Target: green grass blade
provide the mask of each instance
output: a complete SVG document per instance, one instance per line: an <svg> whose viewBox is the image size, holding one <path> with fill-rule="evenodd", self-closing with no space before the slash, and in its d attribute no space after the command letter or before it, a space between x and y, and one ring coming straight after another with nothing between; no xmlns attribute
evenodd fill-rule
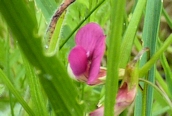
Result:
<svg viewBox="0 0 172 116"><path fill-rule="evenodd" d="M38 77L37 77L33 68L34 67L31 67L27 60L23 57L24 65L26 69L26 76L28 80L30 89L32 104L34 108L33 110L34 110L35 115L48 116L46 105L45 103L47 103L42 101L45 101L43 97L43 95L40 83Z"/></svg>
<svg viewBox="0 0 172 116"><path fill-rule="evenodd" d="M64 116L69 115L74 116L79 114L80 113L76 114L77 113L71 114L70 111L67 109L69 108L65 105L70 102L67 100L66 101L64 104L63 100L64 102L64 98L62 97L58 97L58 98L57 100L57 96L61 96L59 91L57 91L55 84L49 79L49 75L42 75L41 74L42 78L39 78L41 83L45 85L42 85L45 91L46 92L52 106L53 106L55 114L58 116L58 115L61 116L61 115ZM73 107L69 107L72 109L73 109ZM52 89L49 89L50 88ZM56 94L53 94L54 93Z"/></svg>
<svg viewBox="0 0 172 116"><path fill-rule="evenodd" d="M124 13L125 4L125 0L111 0L111 17L110 22L111 20L111 25L110 29L111 31L109 36L110 36L109 46L108 50L107 69L107 75L105 87L106 91L105 92L105 110L104 115L107 116L114 116L114 108L116 96L118 88L118 77L119 63L120 59L119 55L120 53L122 33Z"/></svg>
<svg viewBox="0 0 172 116"><path fill-rule="evenodd" d="M172 29L172 20L165 10L163 6L162 11L162 12L167 22L171 29Z"/></svg>
<svg viewBox="0 0 172 116"><path fill-rule="evenodd" d="M72 81L68 76L65 70L66 70L64 66L62 64L59 59L54 56L52 57L46 57L43 53L43 49L41 43L41 39L42 38L37 35L37 24L35 19L33 18L35 13L30 11L26 5L23 0L12 1L2 0L0 6L0 11L2 14L7 23L10 28L12 33L17 40L18 40L18 44L19 44L22 51L30 63L36 67L40 72L40 80L48 80L46 81L41 81L41 83L49 99L52 104L53 108L56 113L56 115L60 115L65 113L67 115L72 115L79 116L83 115L83 109L84 109L82 104L78 103L77 98L78 92ZM57 96L53 98L53 99L49 96ZM58 109L64 109L62 110L58 111L60 110ZM60 99L61 101L58 100Z"/></svg>
<svg viewBox="0 0 172 116"><path fill-rule="evenodd" d="M153 116L161 116L163 114L168 113L166 112L170 109L167 105L166 107L161 108L161 110L157 110L159 111L153 113Z"/></svg>
<svg viewBox="0 0 172 116"><path fill-rule="evenodd" d="M169 91L171 96L172 96L172 73L170 67L164 54L165 53L163 53L160 59L161 63L165 73L165 76L168 88Z"/></svg>
<svg viewBox="0 0 172 116"><path fill-rule="evenodd" d="M48 52L47 50L48 53L47 54L51 56L54 55L55 55L56 51L57 53L59 49L59 43L60 39L59 41L60 32L62 27L62 23L63 23L66 12L64 12L60 17L57 22L56 25L54 32L51 39L50 38L50 43L48 47Z"/></svg>
<svg viewBox="0 0 172 116"><path fill-rule="evenodd" d="M144 21L143 36L144 47L149 47L150 51L150 58L152 57L155 52L156 46L156 41L158 33L160 20L162 5L162 1L160 0L149 0L147 1L146 12L145 19ZM143 104L142 115L145 116L151 116L152 111L153 95L153 89L152 87L148 85L147 87L147 84L144 88L144 96L145 96L143 100ZM155 65L152 65L152 66L148 74L148 81L154 83L155 78ZM147 58L145 57L143 57L142 62L145 62Z"/></svg>
<svg viewBox="0 0 172 116"><path fill-rule="evenodd" d="M120 58L121 59L120 66L121 68L125 68L128 62L131 51L133 44L136 32L137 32L137 27L138 29L139 24L142 14L143 11L145 7L146 3L147 0L140 0L138 1L133 14L130 22L124 35L123 40L121 45L121 49Z"/></svg>
<svg viewBox="0 0 172 116"><path fill-rule="evenodd" d="M170 44L172 44L172 33L166 40L163 44L152 57L139 71L140 77L144 76L150 69L155 62L159 59L163 52L167 49Z"/></svg>
<svg viewBox="0 0 172 116"><path fill-rule="evenodd" d="M135 99L135 103L134 116L143 116L141 115L142 107L142 102L141 102L143 98L143 91L139 89L138 91L137 89L137 95Z"/></svg>
<svg viewBox="0 0 172 116"><path fill-rule="evenodd" d="M0 68L0 78L8 88L10 91L16 98L19 102L29 115L35 116L33 115L35 115L31 109L27 104L19 93L12 84L8 78L7 76L6 78L6 76L2 70Z"/></svg>
<svg viewBox="0 0 172 116"><path fill-rule="evenodd" d="M12 82L13 82L11 77L10 76L10 61L9 63L10 59L9 61L10 57L9 53L10 55L10 50L9 41L10 39L8 34L7 38L6 43L5 47L6 45L6 52L5 50L6 54L6 71L5 71L7 76L11 81ZM14 116L14 107L13 103L12 94L9 90L10 104L11 115Z"/></svg>
<svg viewBox="0 0 172 116"><path fill-rule="evenodd" d="M169 98L166 93L165 93L156 86L156 85L149 81L145 80L141 78L138 80L141 81L151 86L156 90L157 90L159 94L163 97L164 101L168 104L171 110L172 110L172 103L170 99Z"/></svg>
<svg viewBox="0 0 172 116"><path fill-rule="evenodd" d="M167 94L171 99L172 97L170 93L167 85L165 81L164 79L163 81L163 78L156 69L156 80L165 92L166 94L167 92Z"/></svg>

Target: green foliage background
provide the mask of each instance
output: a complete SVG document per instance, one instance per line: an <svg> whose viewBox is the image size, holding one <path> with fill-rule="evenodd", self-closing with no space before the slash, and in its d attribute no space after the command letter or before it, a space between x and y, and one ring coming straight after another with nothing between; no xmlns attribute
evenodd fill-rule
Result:
<svg viewBox="0 0 172 116"><path fill-rule="evenodd" d="M160 1L162 0L126 0L119 2L119 0L77 0L67 8L67 10L60 18L56 26L56 30L49 44L47 41L47 29L53 15L63 1L61 0L1 0L0 3L0 115L13 115L11 116L35 115L46 116L48 115L71 116L69 115L78 116L86 115L97 108L98 103L105 103L105 115L109 116L113 115L113 111L114 103L110 101L115 99L118 88L118 73L118 68L125 68L127 64L139 51L145 47L149 47L150 51L150 59L147 55L143 56L140 62L140 68L139 73L141 78L150 81L139 82L143 89L139 89L134 103L120 115L126 116L147 116L172 115L172 70L172 46L169 45L172 43L172 19L171 11L172 1L168 0ZM75 45L74 40L75 34L78 29L89 22L97 22L104 30L107 37L106 40L107 50L105 53L102 64L103 66L108 67L108 71L106 85L93 86L89 86L83 83L73 81L67 74L66 69L68 63L67 58L70 49Z"/></svg>

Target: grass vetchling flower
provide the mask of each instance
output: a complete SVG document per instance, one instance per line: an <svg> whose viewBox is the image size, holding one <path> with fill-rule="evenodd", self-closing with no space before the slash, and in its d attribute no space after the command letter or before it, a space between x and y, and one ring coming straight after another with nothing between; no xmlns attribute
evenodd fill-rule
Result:
<svg viewBox="0 0 172 116"><path fill-rule="evenodd" d="M105 36L102 29L98 24L94 23L89 23L82 27L77 33L75 38L76 46L70 51L68 59L69 63L68 72L70 72L70 74L72 70L73 76L78 80L85 81L88 83L86 84L92 85L97 84L101 82L98 78L104 76L106 71L103 68L101 71L100 67L101 61L104 54L105 48Z"/></svg>

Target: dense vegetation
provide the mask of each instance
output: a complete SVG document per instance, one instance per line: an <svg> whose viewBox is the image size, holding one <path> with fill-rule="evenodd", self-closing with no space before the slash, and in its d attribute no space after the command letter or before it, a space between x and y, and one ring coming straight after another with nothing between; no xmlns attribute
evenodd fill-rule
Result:
<svg viewBox="0 0 172 116"><path fill-rule="evenodd" d="M128 107L119 115L128 116L168 116L172 115L172 45L171 47L172 39L172 0L93 0L76 0L68 6L66 10L59 16L53 32L49 26L52 20L54 13L60 8L62 3L70 0L7 0L1 0L0 3L0 115L22 116L24 115L47 116L52 116L56 115L61 116L78 116L87 115L91 112L97 109L98 105L103 105L105 108L105 116L113 116L115 103L119 101L118 96L125 82L129 85L130 91L134 82L137 91L132 91L134 101L131 100ZM75 36L79 29L90 22L95 22L102 28L106 36L106 49L103 58L101 62L101 66L107 69L107 75L102 79L103 84L91 86L83 82L79 82L70 78L67 72L68 60L68 55L70 51L75 45ZM125 70L125 72L122 76L118 73L120 69ZM135 61L132 59L139 54Z"/></svg>

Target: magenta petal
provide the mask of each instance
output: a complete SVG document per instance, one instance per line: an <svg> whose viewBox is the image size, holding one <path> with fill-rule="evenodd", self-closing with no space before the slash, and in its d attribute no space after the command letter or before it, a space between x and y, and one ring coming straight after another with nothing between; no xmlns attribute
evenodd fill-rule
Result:
<svg viewBox="0 0 172 116"><path fill-rule="evenodd" d="M87 67L87 63L88 63L86 52L83 47L79 46L74 47L71 51L70 51L68 59L70 66L74 74L74 75L78 76L82 74L86 71Z"/></svg>
<svg viewBox="0 0 172 116"><path fill-rule="evenodd" d="M92 56L93 52L97 52L95 50L95 48L100 47L99 50L103 52L104 52L105 42L105 36L102 29L98 24L94 23L90 23L84 26L77 32L76 37L76 44L82 46L88 53L89 51L89 55Z"/></svg>
<svg viewBox="0 0 172 116"><path fill-rule="evenodd" d="M101 28L98 24L94 23L90 23L86 25L79 30L76 35L76 44L82 46L87 52L87 53L89 60L91 63L89 71L88 84L93 84L96 79L100 69L100 66L101 60L104 54L105 48L105 36L102 29Z"/></svg>
<svg viewBox="0 0 172 116"><path fill-rule="evenodd" d="M137 86L135 86L131 89L128 88L128 83L124 82L122 86L119 90L116 98L116 102L114 110L115 114L115 116L117 115L117 116L129 106L132 104L135 98L137 89ZM104 112L104 106L102 106L100 107L89 114L89 116L103 116Z"/></svg>
<svg viewBox="0 0 172 116"><path fill-rule="evenodd" d="M99 72L96 78L97 79L91 78L89 78L94 80L91 80L87 81L88 84L91 85L97 85L105 83L104 82L103 80L102 82L102 77L103 79L106 75L106 69L102 68L100 68Z"/></svg>
<svg viewBox="0 0 172 116"><path fill-rule="evenodd" d="M94 53L93 54L92 60L90 68L89 77L87 83L91 85L92 84L97 80L100 69L100 65L102 58L104 54L104 52L105 46L103 42L102 44L98 44L100 45L96 48L95 49Z"/></svg>
<svg viewBox="0 0 172 116"><path fill-rule="evenodd" d="M89 114L89 116L104 116L104 107L101 107L97 109Z"/></svg>

